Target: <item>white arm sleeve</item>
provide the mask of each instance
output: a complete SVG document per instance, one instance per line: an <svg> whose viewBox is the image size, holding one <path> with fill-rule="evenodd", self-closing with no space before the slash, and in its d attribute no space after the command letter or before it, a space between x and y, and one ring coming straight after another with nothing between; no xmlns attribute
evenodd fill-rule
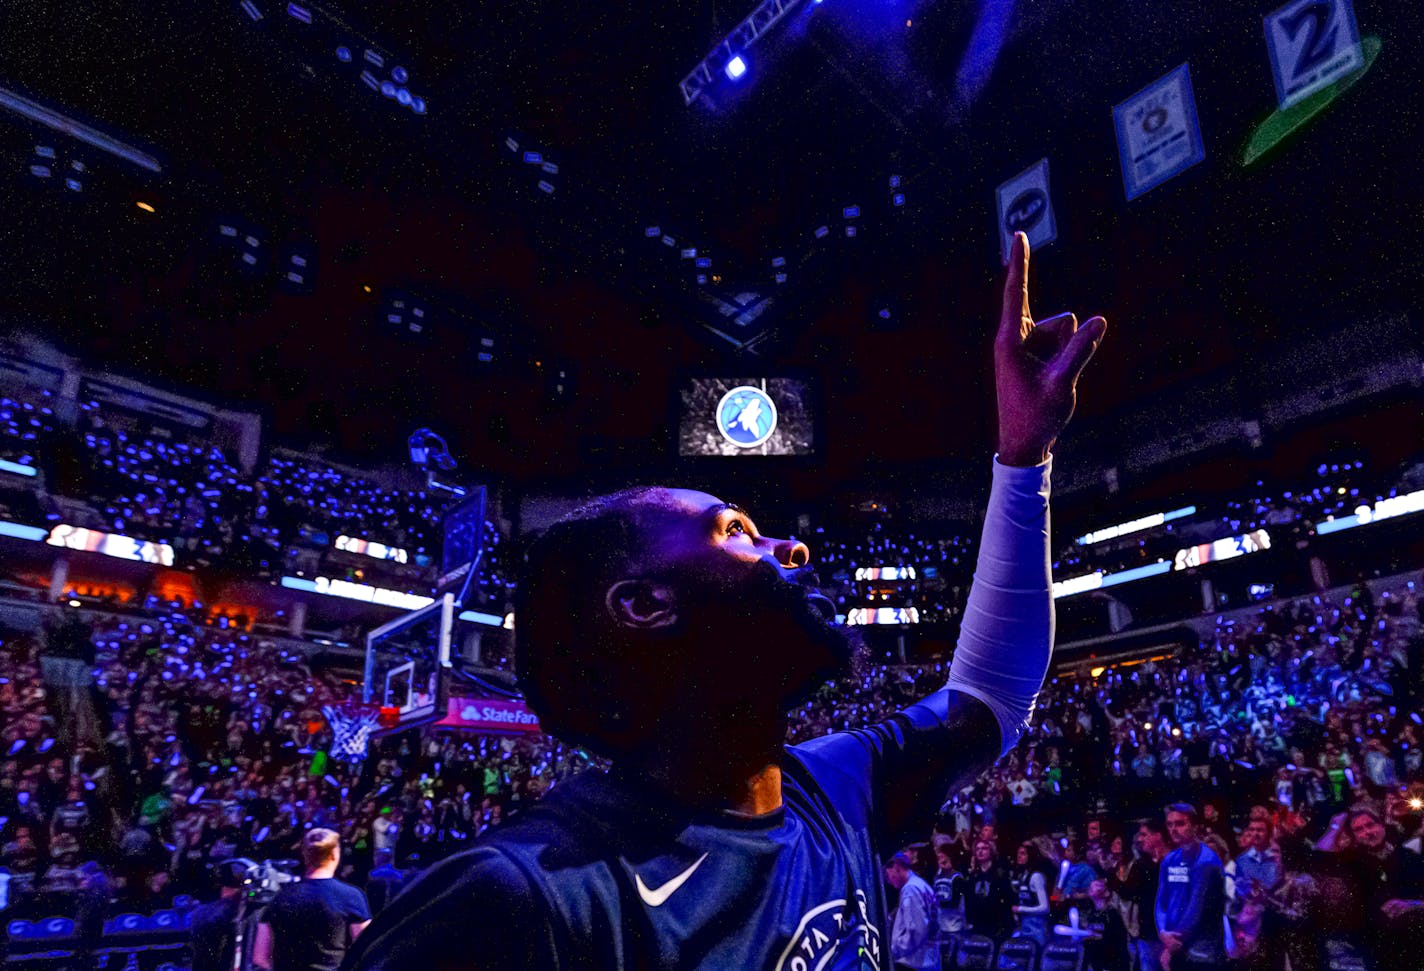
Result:
<svg viewBox="0 0 1424 971"><path fill-rule="evenodd" d="M1001 465L994 456L993 479L977 565L946 687L975 697L988 706L1001 725L1003 753L1010 751L1024 732L1049 666L1054 635L1054 610L1051 592L1049 503L1052 456L1041 465L1024 468Z"/></svg>

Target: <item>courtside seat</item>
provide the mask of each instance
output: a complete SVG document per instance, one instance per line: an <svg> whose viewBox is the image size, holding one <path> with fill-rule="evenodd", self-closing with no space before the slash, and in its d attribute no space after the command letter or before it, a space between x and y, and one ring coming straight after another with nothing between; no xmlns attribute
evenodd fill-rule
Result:
<svg viewBox="0 0 1424 971"><path fill-rule="evenodd" d="M999 971L1036 971L1039 950L1036 942L1026 938L1014 938L1006 941L1000 946L996 966Z"/></svg>
<svg viewBox="0 0 1424 971"><path fill-rule="evenodd" d="M1040 971L1083 971L1085 960L1084 950L1080 942L1072 941L1052 941L1045 947L1040 960Z"/></svg>
<svg viewBox="0 0 1424 971"><path fill-rule="evenodd" d="M34 921L16 920L10 922L7 928L8 945L7 954L7 964L13 963L65 959L73 956L76 944L75 923L72 919L55 916Z"/></svg>
<svg viewBox="0 0 1424 971"><path fill-rule="evenodd" d="M961 939L957 950L955 967L960 971L991 971L994 963L995 943L991 938L983 935L972 935Z"/></svg>
<svg viewBox="0 0 1424 971"><path fill-rule="evenodd" d="M955 967L954 963L960 940L960 935L954 934L945 934L940 937L938 944L940 954L941 968L950 971Z"/></svg>

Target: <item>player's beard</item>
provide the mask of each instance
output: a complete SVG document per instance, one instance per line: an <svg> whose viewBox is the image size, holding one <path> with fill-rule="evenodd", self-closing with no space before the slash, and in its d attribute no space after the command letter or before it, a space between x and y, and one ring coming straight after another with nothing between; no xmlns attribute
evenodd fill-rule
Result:
<svg viewBox="0 0 1424 971"><path fill-rule="evenodd" d="M703 642L706 650L697 652L718 670L740 682L722 685L733 696L741 690L778 692L778 704L784 712L803 702L828 680L862 676L866 667L866 647L857 630L836 625L807 596L814 589L788 580L773 564L761 562L734 579L723 576L698 578L694 602L686 613L685 634Z"/></svg>

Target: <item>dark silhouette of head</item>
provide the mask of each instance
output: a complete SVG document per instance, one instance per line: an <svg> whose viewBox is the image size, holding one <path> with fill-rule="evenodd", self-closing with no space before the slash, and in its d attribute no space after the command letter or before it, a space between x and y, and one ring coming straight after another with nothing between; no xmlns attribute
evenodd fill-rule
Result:
<svg viewBox="0 0 1424 971"><path fill-rule="evenodd" d="M784 733L784 714L828 678L851 672L860 654L848 632L832 623L833 605L816 591L809 550L798 541L761 536L746 512L705 493L647 486L595 499L554 523L530 547L515 596L516 671L522 690L546 730L616 761L694 724L735 744L739 733L774 734L772 722Z"/></svg>

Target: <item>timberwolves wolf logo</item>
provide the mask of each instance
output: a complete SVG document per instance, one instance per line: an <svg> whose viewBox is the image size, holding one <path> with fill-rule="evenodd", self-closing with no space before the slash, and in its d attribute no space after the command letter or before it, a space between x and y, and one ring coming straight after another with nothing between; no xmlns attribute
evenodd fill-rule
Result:
<svg viewBox="0 0 1424 971"><path fill-rule="evenodd" d="M777 412L774 402L765 392L758 388L744 385L732 389L726 393L718 404L716 414L717 426L723 437L737 447L748 448L762 444L774 433L777 423Z"/></svg>

